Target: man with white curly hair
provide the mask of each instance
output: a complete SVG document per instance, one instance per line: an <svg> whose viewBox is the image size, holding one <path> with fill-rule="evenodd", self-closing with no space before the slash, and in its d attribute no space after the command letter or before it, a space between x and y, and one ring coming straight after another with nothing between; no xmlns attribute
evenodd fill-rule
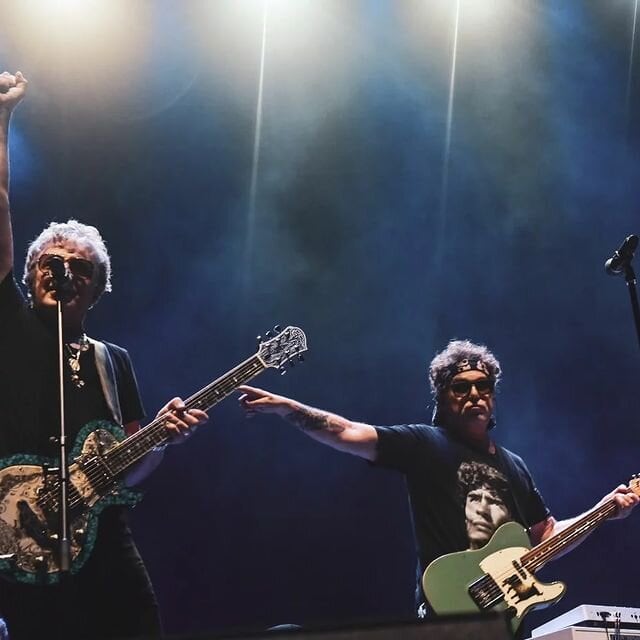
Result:
<svg viewBox="0 0 640 640"><path fill-rule="evenodd" d="M2 413L0 428L0 459L22 454L54 458L59 454L56 438L60 430L58 389L57 306L59 297L63 307L65 416L66 434L72 444L83 425L95 420L108 420L122 426L128 436L138 431L144 413L128 351L114 344L89 338L84 330L87 313L111 287L111 265L108 251L98 229L73 220L51 223L29 246L22 280L26 288L26 300L14 278L14 251L9 199L8 137L11 114L26 93L27 82L22 73L0 73L0 402ZM0 614L5 618L12 640L32 640L36 638L118 638L161 635L161 628L156 599L145 568L134 544L123 507L109 507L100 513L96 542L86 563L59 586L17 583L0 578ZM171 443L182 442L208 415L196 409L187 411L181 398L174 398L157 414L164 416ZM159 449L148 454L127 477L127 484L135 484L147 476L159 463L164 453ZM55 284L55 271L62 268L67 275L64 288Z"/></svg>
<svg viewBox="0 0 640 640"><path fill-rule="evenodd" d="M249 416L258 413L277 414L312 438L337 450L358 456L379 466L398 470L406 476L412 511L418 558L416 598L419 616L424 617L429 611L423 595L420 580L425 569L433 560L445 554L484 547L500 524L515 520L526 528L532 544L538 544L570 525L577 518L557 522L545 504L523 460L518 456L495 443L490 433L495 424L494 412L496 388L501 376L500 364L487 347L464 340L453 340L431 362L428 375L434 402L432 425L419 424L388 426L375 426L351 420L254 387L243 386L240 402ZM601 503L613 499L617 507L612 516L618 518L627 516L639 500L629 487L621 485L602 499Z"/></svg>

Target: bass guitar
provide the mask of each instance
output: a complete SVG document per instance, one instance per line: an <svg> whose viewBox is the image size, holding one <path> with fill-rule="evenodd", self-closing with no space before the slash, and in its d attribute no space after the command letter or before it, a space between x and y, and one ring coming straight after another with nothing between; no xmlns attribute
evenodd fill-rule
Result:
<svg viewBox="0 0 640 640"><path fill-rule="evenodd" d="M447 554L436 559L426 568L422 581L424 593L433 610L438 614L452 614L475 613L494 609L506 611L515 633L528 611L554 604L564 595L566 587L562 582L542 583L534 575L544 564L558 555L569 546L590 532L615 512L617 507L612 498L586 514L565 529L532 548L526 530L516 522L509 522L499 527L486 545L480 549ZM636 495L640 495L640 478L634 476L628 485Z"/></svg>
<svg viewBox="0 0 640 640"><path fill-rule="evenodd" d="M127 438L121 427L108 421L92 421L82 428L71 451L68 470L69 520L71 555L70 573L76 573L85 563L92 551L97 533L98 515L109 505L133 505L141 499L141 494L126 487L124 481L127 471L153 449L167 443L169 436L163 415ZM20 582L34 584L56 584L60 578L59 545L58 541L60 525L59 509L60 487L56 460L29 455L16 455L0 460L0 572L4 577ZM284 369L307 350L306 336L300 328L289 326L269 339L259 343L258 352L184 401L186 408L208 410L241 386L268 368Z"/></svg>

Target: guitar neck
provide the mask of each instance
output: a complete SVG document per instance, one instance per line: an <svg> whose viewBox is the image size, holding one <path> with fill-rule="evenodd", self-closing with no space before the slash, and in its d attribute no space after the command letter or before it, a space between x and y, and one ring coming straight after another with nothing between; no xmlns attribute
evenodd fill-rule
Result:
<svg viewBox="0 0 640 640"><path fill-rule="evenodd" d="M533 572L537 571L547 562L557 556L569 546L588 534L614 513L617 507L615 501L612 499L587 513L563 530L545 541L537 545L522 556L521 561L526 568Z"/></svg>
<svg viewBox="0 0 640 640"><path fill-rule="evenodd" d="M153 449L166 443L170 437L165 425L165 420L161 415L146 426L130 436L111 449L104 457L105 462L114 476L120 474L137 462ZM239 386L249 381L267 368L261 359L255 354L184 401L186 409L198 409L206 411L228 396Z"/></svg>

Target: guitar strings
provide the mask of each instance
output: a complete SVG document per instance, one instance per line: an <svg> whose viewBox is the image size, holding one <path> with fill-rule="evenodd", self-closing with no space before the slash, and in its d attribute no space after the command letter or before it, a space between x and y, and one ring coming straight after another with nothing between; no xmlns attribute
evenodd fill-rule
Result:
<svg viewBox="0 0 640 640"><path fill-rule="evenodd" d="M238 365L226 374L211 383L185 401L185 409L198 408L209 409L233 392L239 385L247 382L269 367L281 368L292 357L305 350L304 335L299 329L294 333L298 340L290 339L291 330L286 330L278 335L276 339L269 341L270 352L264 353L265 344L261 345L258 353ZM153 447L166 442L169 438L166 426L166 420L161 416L142 429L117 444L102 456L94 456L81 471L96 492L115 484L116 478L120 473L142 457ZM39 493L36 503L47 516L47 510L51 511L59 508L58 496L60 487L58 478L43 493ZM69 508L73 509L86 501L73 483L68 483L70 497ZM278 362L274 361L273 342L277 342L278 351L285 356ZM287 344L283 345L281 337L286 338ZM291 353L282 347L291 347ZM104 474L104 465L109 475ZM113 465L113 469L109 466L108 461ZM265 359L260 358L261 353Z"/></svg>
<svg viewBox="0 0 640 640"><path fill-rule="evenodd" d="M143 436L141 431L126 439L117 445L104 456L103 460L110 457L115 464L112 469L107 466L113 477L105 477L103 467L97 459L90 460L82 471L85 476L95 489L99 490L108 486L112 483L118 473L129 466L128 462L134 462L149 451L148 442L156 446L167 440L169 436L166 431L165 420L162 418L158 418L145 428ZM233 383L219 386L221 392L216 392L215 397L209 398L209 393L199 393L184 404L190 408L210 399L215 401L209 406L229 395L237 385ZM57 507L57 485L50 490L49 495L40 502L44 505L53 503ZM250 370L246 372L234 371L237 375L245 374L244 382L255 376L259 371ZM82 497L78 494L70 503L71 509L82 502ZM126 442L126 448L123 452L122 447Z"/></svg>
<svg viewBox="0 0 640 640"><path fill-rule="evenodd" d="M551 558L557 550L562 548L567 542L571 542L589 531L592 527L608 517L616 509L615 502L611 500L600 507L589 513L560 533L535 547L521 557L522 565L530 571L535 571L543 565L547 558ZM513 573L509 571L498 574L495 578L487 574L476 583L485 584L491 581L492 585L483 592L491 596L495 599L504 599L503 590L497 585ZM496 604L492 601L488 606Z"/></svg>
<svg viewBox="0 0 640 640"><path fill-rule="evenodd" d="M565 542L564 538L573 539L582 535L594 526L606 518L617 509L614 500L611 500L589 513L569 527L531 550L524 555L522 559L524 564L529 564L533 570L539 569L544 563L549 555L552 557L557 548L561 548Z"/></svg>
<svg viewBox="0 0 640 640"><path fill-rule="evenodd" d="M566 541L570 541L582 535L595 524L606 517L614 507L613 503L608 503L597 510L592 512L554 538L539 545L528 553L522 556L523 565L528 569L532 570L536 569L536 556L540 558L545 558L550 555L552 556L554 551L564 545ZM487 574L478 582L484 584L492 582L493 586L485 591L485 593L494 597L498 596L502 596L502 591L495 580L500 581L510 575L510 571L497 575L495 579ZM537 566L542 566L543 562ZM590 522L593 518L594 522Z"/></svg>
<svg viewBox="0 0 640 640"><path fill-rule="evenodd" d="M106 463L111 457L118 468L112 471L107 464L110 473L115 476L149 451L147 444L150 440L153 446L157 446L168 439L164 418L161 416L142 429L119 443L106 453L103 459ZM210 408L233 392L238 385L238 377L241 384L253 378L265 368L258 356L254 355L186 400L184 405L188 408L199 408L203 406ZM98 460L93 458L82 471L94 488L101 489L112 483L115 478L105 478L103 469ZM60 484L55 483L48 492L38 498L37 503L41 508L58 507L57 495ZM83 501L76 489L76 495L70 502L69 507L73 508ZM156 441L152 440L157 436L161 436Z"/></svg>
<svg viewBox="0 0 640 640"><path fill-rule="evenodd" d="M109 472L114 477L149 451L148 443L157 446L165 442L169 437L166 431L165 421L161 418L154 420L151 424L114 446L103 458ZM259 352L234 368L229 372L186 400L185 405L187 409L204 407L208 409L227 396L240 384L246 382L271 365L265 363L259 356L264 353L265 344L263 344ZM304 349L304 334L299 330L293 331L294 337L291 336L293 328L289 327L279 334L276 341L278 350L285 356L280 365ZM93 469L85 470L85 474L91 474L90 478L94 482L98 482L103 474L97 460L93 463ZM274 354L272 349L266 356L272 361ZM113 471L108 464L109 460L116 465ZM113 478L106 478L107 485L112 482ZM244 377L238 384L237 376ZM270 341L270 348L273 349L273 341ZM289 346L291 354L284 348ZM284 345L281 338L287 340Z"/></svg>
<svg viewBox="0 0 640 640"><path fill-rule="evenodd" d="M235 390L237 386L253 378L264 369L260 361L255 361L253 357L221 378L186 400L185 405L186 409L205 407L205 410L210 408L226 397ZM146 440L151 440L155 447L170 438L166 430L164 417L160 416L149 425L120 442L107 452L104 457L108 462L113 460L117 464L118 455L126 457L132 447L146 444ZM153 441L151 436L160 435L160 441ZM119 473L123 468L119 468L114 473Z"/></svg>

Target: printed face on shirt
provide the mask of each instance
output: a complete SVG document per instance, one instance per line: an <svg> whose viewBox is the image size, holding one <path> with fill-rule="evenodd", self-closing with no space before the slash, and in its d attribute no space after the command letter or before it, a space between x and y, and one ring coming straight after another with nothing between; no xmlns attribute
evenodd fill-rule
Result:
<svg viewBox="0 0 640 640"><path fill-rule="evenodd" d="M505 497L508 485L505 476L491 466L481 463L473 462L471 463L462 463L458 471L460 491L464 498L464 510L466 530L469 543L469 549L479 549L485 545L499 526L513 519L508 506L505 501Z"/></svg>

